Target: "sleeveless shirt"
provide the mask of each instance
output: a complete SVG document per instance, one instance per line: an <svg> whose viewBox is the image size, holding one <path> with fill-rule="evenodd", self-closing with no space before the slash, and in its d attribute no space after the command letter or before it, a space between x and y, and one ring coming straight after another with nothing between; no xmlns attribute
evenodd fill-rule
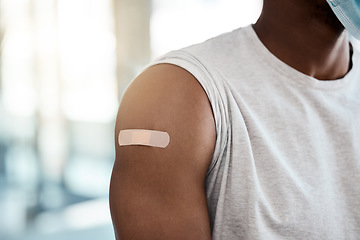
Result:
<svg viewBox="0 0 360 240"><path fill-rule="evenodd" d="M257 36L251 25L210 39L205 42L167 53L153 61L150 65L169 63L182 67L193 75L199 82L206 93L211 105L215 120L216 130L216 143L213 158L207 174L206 187L209 215L213 240L266 239L360 239L360 70L359 53L355 48L352 57L352 68L345 77L335 80L320 80L306 75L292 68L277 58L265 47Z"/></svg>

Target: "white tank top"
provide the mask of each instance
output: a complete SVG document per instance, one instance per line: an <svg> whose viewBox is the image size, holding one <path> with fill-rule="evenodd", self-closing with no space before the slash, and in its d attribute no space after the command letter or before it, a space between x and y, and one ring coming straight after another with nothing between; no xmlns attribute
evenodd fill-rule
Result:
<svg viewBox="0 0 360 240"><path fill-rule="evenodd" d="M211 104L216 124L216 146L211 165L207 173L206 187L212 236L213 240L266 239L360 239L360 71L359 52L355 50L352 57L353 65L352 69L344 78L330 81L321 81L303 74L287 65L270 53L258 38L251 25L216 37L203 43L168 53L150 64L169 63L182 67L193 74L205 90Z"/></svg>

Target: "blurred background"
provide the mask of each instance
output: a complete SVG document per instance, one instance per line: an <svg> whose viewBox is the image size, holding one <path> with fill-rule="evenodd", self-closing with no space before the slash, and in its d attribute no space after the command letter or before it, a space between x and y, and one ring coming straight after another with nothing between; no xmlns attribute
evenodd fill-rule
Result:
<svg viewBox="0 0 360 240"><path fill-rule="evenodd" d="M189 45L230 30L255 22L260 12L262 0L65 0L0 0L0 209L0 240L85 239L114 239L108 204L108 188L114 156L113 128L119 102L126 87L151 59L168 51Z"/></svg>

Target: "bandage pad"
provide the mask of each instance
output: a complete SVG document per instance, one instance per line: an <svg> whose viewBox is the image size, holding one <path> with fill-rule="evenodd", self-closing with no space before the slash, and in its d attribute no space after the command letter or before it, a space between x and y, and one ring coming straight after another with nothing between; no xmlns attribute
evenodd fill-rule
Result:
<svg viewBox="0 0 360 240"><path fill-rule="evenodd" d="M164 148L169 144L170 140L169 134L166 132L150 130L140 129L128 129L126 130L121 130L119 134L118 141L120 146L133 145L142 145L155 147Z"/></svg>

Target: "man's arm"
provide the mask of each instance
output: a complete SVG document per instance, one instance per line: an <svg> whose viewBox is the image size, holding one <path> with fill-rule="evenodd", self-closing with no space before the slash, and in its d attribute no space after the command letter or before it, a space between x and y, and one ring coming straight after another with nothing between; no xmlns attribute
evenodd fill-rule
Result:
<svg viewBox="0 0 360 240"><path fill-rule="evenodd" d="M116 158L113 170L110 189L110 205L113 222L117 239L128 240L166 240L173 239L190 240L210 240L211 236L205 190L205 177L214 152L216 137L215 125L210 103L205 92L195 78L185 70L170 64L162 64L150 68L134 80L125 93L120 104L115 130L116 148ZM120 131L124 129L147 129L167 132L170 137L170 144L165 148L134 145L128 146L119 146L117 139Z"/></svg>

